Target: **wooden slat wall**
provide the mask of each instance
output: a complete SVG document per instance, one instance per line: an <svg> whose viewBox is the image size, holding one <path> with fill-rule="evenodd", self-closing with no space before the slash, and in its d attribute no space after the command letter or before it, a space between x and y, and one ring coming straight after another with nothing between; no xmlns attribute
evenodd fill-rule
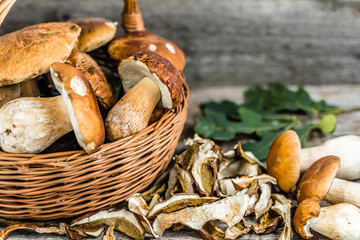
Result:
<svg viewBox="0 0 360 240"><path fill-rule="evenodd" d="M139 0L140 9L143 13L147 29L170 39L183 48L187 55L187 64L185 74L191 88L213 85L240 85L252 83L266 83L276 81L293 84L315 84L360 83L360 31L359 0L197 0ZM18 0L0 30L0 35L27 25L47 21L56 21L85 16L98 16L120 21L120 14L123 4L123 0Z"/></svg>

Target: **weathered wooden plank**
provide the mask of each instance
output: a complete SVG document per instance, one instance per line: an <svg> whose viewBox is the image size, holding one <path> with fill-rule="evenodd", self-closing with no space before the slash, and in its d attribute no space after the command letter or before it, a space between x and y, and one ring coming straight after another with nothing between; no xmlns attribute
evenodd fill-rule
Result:
<svg viewBox="0 0 360 240"><path fill-rule="evenodd" d="M233 85L279 81L292 84L304 83L309 84L319 84L352 83L360 82L359 39L360 32L359 1L337 0L225 0L221 1L211 0L190 0L174 1L152 0L139 0L140 7L143 13L147 29L171 39L185 50L188 62L185 73L191 87L216 86ZM21 0L16 3L0 30L0 34L31 24L47 21L56 21L85 16L99 16L108 18L120 22L120 14L123 4L123 0L109 0L105 1L89 0Z"/></svg>

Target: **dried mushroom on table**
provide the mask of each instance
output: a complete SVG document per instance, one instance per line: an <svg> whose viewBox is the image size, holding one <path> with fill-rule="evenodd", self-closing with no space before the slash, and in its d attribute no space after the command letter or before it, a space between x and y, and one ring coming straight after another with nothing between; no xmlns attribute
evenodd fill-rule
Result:
<svg viewBox="0 0 360 240"><path fill-rule="evenodd" d="M145 233L157 238L172 227L175 232L185 227L195 230L205 239L234 239L250 232L257 234L267 234L274 231L280 226L285 225L282 235L282 239L291 239L291 201L281 194L273 194L273 187L277 182L275 178L265 173L265 169L253 161L249 162L254 156L243 158L248 155L241 149L241 144L236 145L233 151L226 152L210 140L195 136L194 138L185 140L188 148L179 155L174 155L172 164L147 191L135 194L127 199L126 208L101 211L87 214L74 220L71 224L61 223L62 231L49 225L49 230L43 230L44 226L39 230L36 224L26 226L38 232L55 232L59 234L67 234L70 238L79 239L91 236L100 236L103 232L103 239L112 239L114 230L121 232L135 239L145 239ZM16 224L3 230L0 236L5 237L11 232L23 226ZM224 223L227 227L223 229Z"/></svg>

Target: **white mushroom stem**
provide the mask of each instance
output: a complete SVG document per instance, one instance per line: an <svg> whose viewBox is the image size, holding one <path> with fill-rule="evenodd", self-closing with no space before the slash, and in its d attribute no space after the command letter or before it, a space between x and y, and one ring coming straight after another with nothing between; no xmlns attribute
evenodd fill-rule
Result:
<svg viewBox="0 0 360 240"><path fill-rule="evenodd" d="M351 180L360 179L360 136L351 135L347 135L329 140L322 144L318 146L314 147L301 149L301 159L300 163L301 167L301 172L305 172L313 163L322 157L329 155L333 155L338 156L341 160L341 164L340 168L337 173L336 177L343 179Z"/></svg>
<svg viewBox="0 0 360 240"><path fill-rule="evenodd" d="M4 105L0 110L0 145L3 150L10 153L38 153L44 150L57 140L60 137L73 130L66 106L60 95L56 97L48 98L26 97L13 100Z"/></svg>
<svg viewBox="0 0 360 240"><path fill-rule="evenodd" d="M310 219L307 223L305 228L307 231L309 237L311 234L308 230L309 227L315 231L331 239L342 240L349 240L360 239L360 209L359 209L353 205L344 203L321 208L319 217Z"/></svg>
<svg viewBox="0 0 360 240"><path fill-rule="evenodd" d="M349 203L354 205L360 208L360 183L353 182L344 180L338 178L334 178L333 182L329 191L325 197L324 200L332 204L341 203Z"/></svg>
<svg viewBox="0 0 360 240"><path fill-rule="evenodd" d="M152 79L145 77L125 94L115 106L110 111L106 119L105 124L109 139L113 141L132 135L144 129L148 124L151 114L161 97L161 93L159 87Z"/></svg>

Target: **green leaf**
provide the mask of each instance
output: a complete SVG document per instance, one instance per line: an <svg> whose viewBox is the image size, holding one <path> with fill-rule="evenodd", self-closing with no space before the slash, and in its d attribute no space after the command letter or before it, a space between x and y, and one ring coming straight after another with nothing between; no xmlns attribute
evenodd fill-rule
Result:
<svg viewBox="0 0 360 240"><path fill-rule="evenodd" d="M315 125L312 123L308 123L310 124L306 124L304 127L300 128L293 129L298 135L300 140L301 146L302 148L306 147L306 140L308 137L310 133L313 129Z"/></svg>
<svg viewBox="0 0 360 240"><path fill-rule="evenodd" d="M278 82L271 84L267 90L259 86L254 86L256 87L250 89L245 92L245 105L249 107L258 111L273 112L273 113L278 112L284 111L293 112L303 112L307 114L331 113L339 111L339 108L329 105L323 100L317 102L312 99L309 94L305 89L301 87L294 91L291 90L284 85Z"/></svg>
<svg viewBox="0 0 360 240"><path fill-rule="evenodd" d="M279 132L265 132L260 140L260 141L249 143L247 143L243 144L243 149L246 151L250 151L259 159L265 159L267 155L272 143L276 137L281 133Z"/></svg>
<svg viewBox="0 0 360 240"><path fill-rule="evenodd" d="M324 116L323 116L322 120L315 125L314 128L317 129L321 130L323 132L328 133L332 133L335 131L336 127L336 116L333 114L328 114Z"/></svg>

